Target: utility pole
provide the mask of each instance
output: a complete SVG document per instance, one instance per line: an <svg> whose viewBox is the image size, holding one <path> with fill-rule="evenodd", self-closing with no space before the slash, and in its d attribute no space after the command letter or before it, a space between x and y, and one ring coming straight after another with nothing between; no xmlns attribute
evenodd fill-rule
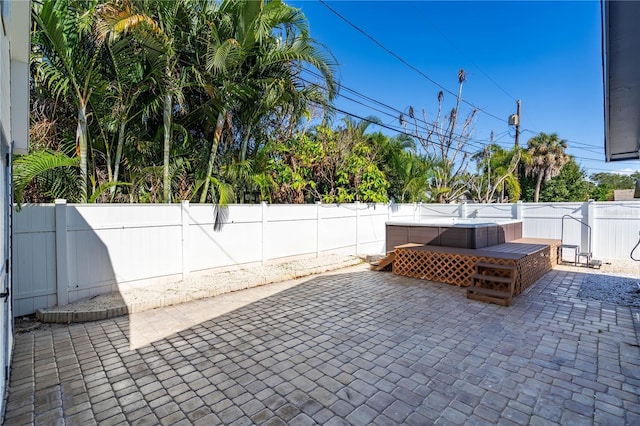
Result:
<svg viewBox="0 0 640 426"><path fill-rule="evenodd" d="M521 101L517 99L517 108L515 124L515 147L519 147L520 126L521 108Z"/></svg>

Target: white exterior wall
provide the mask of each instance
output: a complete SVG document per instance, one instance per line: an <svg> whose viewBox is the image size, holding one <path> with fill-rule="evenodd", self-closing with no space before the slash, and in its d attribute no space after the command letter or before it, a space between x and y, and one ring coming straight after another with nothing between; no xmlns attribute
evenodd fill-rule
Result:
<svg viewBox="0 0 640 426"><path fill-rule="evenodd" d="M7 179L7 165L6 154L10 152L10 143L11 139L10 124L10 80L9 39L0 24L0 198L1 202L0 219L0 293L6 291L11 279L9 271L5 270L5 260L8 256L9 251L10 235L8 208L9 204L6 193L10 191L10 179ZM3 412L8 379L7 368L10 364L13 342L12 307L10 298L0 299L0 413Z"/></svg>
<svg viewBox="0 0 640 426"><path fill-rule="evenodd" d="M12 209L11 162L12 148L14 153L26 153L28 149L29 115L29 75L28 68L30 48L30 15L31 5L29 0L14 1L6 0L0 2L1 7L0 14L0 201L0 291L2 295L0 301L0 424L3 411L13 345L12 282L12 248L11 241L12 219Z"/></svg>
<svg viewBox="0 0 640 426"><path fill-rule="evenodd" d="M574 219L565 219L564 238L562 234L562 215L568 215L593 227L592 252L596 258L627 259L640 231L640 201L596 203L541 203L441 205L431 204L376 205L359 203L335 205L232 205L228 207L223 228L214 232L214 206L187 203L166 205L65 205L26 205L15 215L13 252L14 256L15 315L26 315L38 309L128 287L176 281L191 275L201 275L224 268L265 263L301 256L317 256L324 253L359 254L380 254L385 252L385 221L425 222L437 218L461 217L497 218L501 219L523 217L523 237L564 239L564 243L581 245L581 251L588 251L588 232Z"/></svg>

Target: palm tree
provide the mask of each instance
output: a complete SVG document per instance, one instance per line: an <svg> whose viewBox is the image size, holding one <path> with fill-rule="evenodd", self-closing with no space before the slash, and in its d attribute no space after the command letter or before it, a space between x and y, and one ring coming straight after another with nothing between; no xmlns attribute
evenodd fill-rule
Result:
<svg viewBox="0 0 640 426"><path fill-rule="evenodd" d="M528 141L527 155L525 163L525 174L535 176L536 182L534 196L534 202L538 202L541 187L543 183L558 175L563 166L569 161L570 157L565 152L567 145L566 141L560 138L556 133L548 134L541 132L540 134L533 137Z"/></svg>
<svg viewBox="0 0 640 426"><path fill-rule="evenodd" d="M49 90L55 98L69 96L77 108L76 153L80 158L81 202L87 202L88 178L87 162L88 152L87 108L92 95L103 91L106 84L99 71L98 60L102 45L102 41L94 36L92 31L95 23L95 9L98 3L94 0L87 5L86 11L72 11L73 2L66 0L45 0L39 4L34 3L32 14L36 27L32 41L33 50L32 63L35 68L34 80L36 84Z"/></svg>
<svg viewBox="0 0 640 426"><path fill-rule="evenodd" d="M215 11L215 24L208 25L208 46L205 67L201 75L201 80L211 98L219 108L204 182L199 202L205 203L216 157L225 124L231 121L234 110L253 105L254 114L250 114L246 131L250 131L260 114L267 111L259 105L265 97L272 99L266 105L294 105L297 113L301 113L298 100L307 92L298 90L302 85L297 76L301 65L313 66L322 74L328 88L328 97L333 96L335 89L331 62L309 37L306 19L300 10L291 7L279 1L224 0ZM245 157L249 135L245 133L241 149L241 158Z"/></svg>
<svg viewBox="0 0 640 426"><path fill-rule="evenodd" d="M113 70L112 80L109 85L111 97L107 98L109 109L105 119L108 127L114 128L117 138L115 156L111 167L111 151L105 139L105 151L109 180L117 184L119 178L124 144L127 133L127 124L135 118L145 113L148 108L157 109L158 99L151 97L151 105L141 105L140 96L152 89L163 75L164 69L164 62L161 55L166 44L166 38L155 21L151 17L133 9L128 0L115 3L103 4L98 13L98 29L99 37L106 39L106 47L111 61L110 65ZM111 194L115 193L115 186L111 186Z"/></svg>
<svg viewBox="0 0 640 426"><path fill-rule="evenodd" d="M191 33L191 25L195 22L189 9L190 3L183 0L175 0L137 1L133 4L126 0L109 4L110 10L106 17L107 30L113 32L116 36L129 33L135 34L141 46L146 51L143 57L149 59L154 80L160 88L162 111L163 158L162 180L163 184L163 202L171 203L171 186L170 159L173 132L175 128L173 121L175 101L181 110L184 100L183 90L185 77L184 69L179 62L182 55L181 50L186 49L184 36Z"/></svg>
<svg viewBox="0 0 640 426"><path fill-rule="evenodd" d="M511 200L515 201L519 199L521 193L521 189L517 174L517 170L521 157L521 153L520 149L516 147L511 150L507 150L496 144L489 144L481 151L473 155L472 159L476 160L479 173L471 183L471 189L473 198L480 202L489 203L494 201L501 202L505 202L506 198L505 193L508 193Z"/></svg>

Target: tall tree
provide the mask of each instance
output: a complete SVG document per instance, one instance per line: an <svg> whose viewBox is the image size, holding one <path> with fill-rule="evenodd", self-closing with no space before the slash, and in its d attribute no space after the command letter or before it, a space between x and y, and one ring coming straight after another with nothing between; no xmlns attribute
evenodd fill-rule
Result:
<svg viewBox="0 0 640 426"><path fill-rule="evenodd" d="M110 65L113 71L109 87L111 95L105 98L108 108L104 119L107 127L116 134L116 148L112 166L110 147L105 140L105 150L109 180L115 183L119 180L124 143L127 136L127 125L131 120L144 114L150 106L159 104L157 97L152 97L150 105L141 105L140 97L155 88L165 71L162 53L167 42L163 32L153 18L134 9L130 1L125 0L115 3L106 3L99 8L98 19L98 35L106 41L106 48L111 61ZM116 186L111 186L111 194L115 192Z"/></svg>
<svg viewBox="0 0 640 426"><path fill-rule="evenodd" d="M586 173L580 167L573 158L570 158L566 164L561 169L558 175L547 182L540 192L540 200L543 202L583 202L588 200L592 184L586 181Z"/></svg>
<svg viewBox="0 0 640 426"><path fill-rule="evenodd" d="M51 92L54 98L68 97L77 108L76 152L80 159L81 201L86 202L88 198L88 142L89 138L87 116L91 96L104 91L106 84L100 73L98 61L102 47L102 41L95 37L94 31L97 1L82 2L82 8L79 2L70 0L45 0L41 3L34 3L32 16L35 26L32 41L33 51L31 63L35 69L34 78L35 84L46 86Z"/></svg>
<svg viewBox="0 0 640 426"><path fill-rule="evenodd" d="M496 202L505 202L509 199L516 202L520 197L521 189L517 174L517 169L521 156L521 151L516 147L511 150L507 150L496 144L489 144L481 151L477 153L472 157L477 163L478 173L470 183L471 195L475 201L486 203Z"/></svg>
<svg viewBox="0 0 640 426"><path fill-rule="evenodd" d="M295 105L303 92L296 88L303 86L298 78L299 66L306 65L315 68L323 75L331 97L335 89L333 78L332 62L309 35L306 19L302 12L279 1L224 0L217 10L215 25L209 25L206 67L202 80L219 109L203 186L199 202L206 201L210 181L224 125L231 119L235 109L255 107L265 97L277 97L271 102ZM242 141L241 160L246 156L247 134ZM256 119L256 113L248 115L248 132Z"/></svg>
<svg viewBox="0 0 640 426"><path fill-rule="evenodd" d="M409 107L408 118L403 113L400 117L400 124L407 129L409 124L408 120L412 120L413 128L412 134L420 143L431 162L433 175L430 180L430 193L431 199L437 202L444 203L455 201L462 195L467 192L469 179L467 170L469 157L469 153L464 149L471 137L473 120L478 112L474 107L465 118L461 117L462 90L466 79L466 72L460 68L458 75L458 90L454 106L448 114L443 113L444 101L444 94L441 90L438 94L438 106L435 118L430 123L424 110L422 121L416 117L413 107ZM419 120L426 126L426 130L420 130Z"/></svg>
<svg viewBox="0 0 640 426"><path fill-rule="evenodd" d="M527 159L525 163L525 174L533 176L535 180L534 202L538 202L542 183L548 181L559 174L563 166L568 162L570 158L565 151L567 147L566 141L560 138L556 133L548 134L542 132L528 140Z"/></svg>

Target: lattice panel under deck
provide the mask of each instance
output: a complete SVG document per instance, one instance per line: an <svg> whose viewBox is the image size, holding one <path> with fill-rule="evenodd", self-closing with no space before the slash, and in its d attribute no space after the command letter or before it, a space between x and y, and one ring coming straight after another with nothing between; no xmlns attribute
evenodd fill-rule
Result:
<svg viewBox="0 0 640 426"><path fill-rule="evenodd" d="M393 265L393 272L398 275L446 283L464 287L472 285L472 276L475 272L475 266L477 262L483 262L501 265L513 265L517 266L514 295L519 294L549 271L557 261L556 253L557 248L546 248L517 260L466 254L446 253L436 251L422 250L407 248L396 248L396 258Z"/></svg>

